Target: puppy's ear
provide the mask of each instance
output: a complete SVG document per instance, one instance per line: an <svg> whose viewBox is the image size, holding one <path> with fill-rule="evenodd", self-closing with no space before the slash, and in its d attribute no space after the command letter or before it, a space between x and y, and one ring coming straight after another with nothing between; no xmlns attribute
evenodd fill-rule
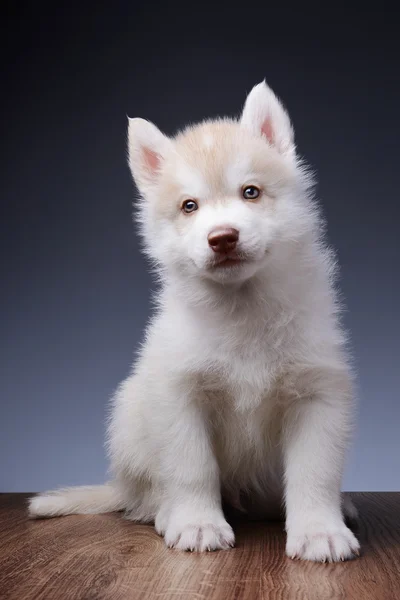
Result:
<svg viewBox="0 0 400 600"><path fill-rule="evenodd" d="M171 151L172 145L172 141L166 136L152 123L146 120L139 118L128 118L128 151L129 165L134 179L140 191L145 193L157 184L158 178L166 156Z"/></svg>
<svg viewBox="0 0 400 600"><path fill-rule="evenodd" d="M241 118L241 124L248 129L254 134L263 136L270 145L276 148L277 151L282 154L289 154L295 151L294 134L288 114L281 103L268 85L264 81L254 86L248 95L244 106Z"/></svg>

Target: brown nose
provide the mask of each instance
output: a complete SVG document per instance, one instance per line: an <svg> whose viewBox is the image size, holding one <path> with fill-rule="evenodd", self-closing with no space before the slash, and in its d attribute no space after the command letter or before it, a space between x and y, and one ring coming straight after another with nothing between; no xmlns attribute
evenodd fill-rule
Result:
<svg viewBox="0 0 400 600"><path fill-rule="evenodd" d="M208 242L213 251L219 253L226 253L230 251L235 249L237 242L239 238L239 233L236 229L227 227L221 227L213 230L209 233L208 238Z"/></svg>

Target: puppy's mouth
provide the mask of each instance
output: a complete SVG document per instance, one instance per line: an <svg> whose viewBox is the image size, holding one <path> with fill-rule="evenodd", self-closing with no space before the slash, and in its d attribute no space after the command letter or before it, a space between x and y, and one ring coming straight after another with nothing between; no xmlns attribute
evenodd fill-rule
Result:
<svg viewBox="0 0 400 600"><path fill-rule="evenodd" d="M216 269L222 269L235 267L243 265L249 259L244 255L236 253L231 253L216 257L210 264L211 268Z"/></svg>

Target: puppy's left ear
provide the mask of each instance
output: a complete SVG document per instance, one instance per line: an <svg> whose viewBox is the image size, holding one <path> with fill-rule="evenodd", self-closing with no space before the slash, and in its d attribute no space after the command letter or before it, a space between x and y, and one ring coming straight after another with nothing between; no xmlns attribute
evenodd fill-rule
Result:
<svg viewBox="0 0 400 600"><path fill-rule="evenodd" d="M128 118L128 155L130 168L134 179L140 191L145 194L156 186L166 158L171 151L172 147L172 140L165 135L152 123L144 119L138 118Z"/></svg>
<svg viewBox="0 0 400 600"><path fill-rule="evenodd" d="M254 86L248 95L243 110L241 118L241 124L250 130L254 135L263 136L270 145L276 148L277 151L282 154L290 154L295 151L294 134L292 126L288 115L283 106L269 86L264 81Z"/></svg>

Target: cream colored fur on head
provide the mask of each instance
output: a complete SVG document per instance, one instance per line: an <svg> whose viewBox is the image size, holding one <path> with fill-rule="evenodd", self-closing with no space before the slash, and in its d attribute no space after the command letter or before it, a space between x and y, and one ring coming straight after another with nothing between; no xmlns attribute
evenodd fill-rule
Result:
<svg viewBox="0 0 400 600"><path fill-rule="evenodd" d="M157 308L130 376L121 384L114 397L109 422L107 443L111 464L112 480L105 486L66 489L40 495L30 500L30 515L35 517L122 510L132 520L153 522L169 546L186 550L226 549L234 544L234 534L222 510L222 501L239 510L272 516L285 512L288 556L319 561L337 561L358 554L359 544L344 522L344 515L355 516L355 507L342 499L340 490L346 450L352 430L353 406L352 380L334 289L335 259L322 240L322 221L310 191L311 179L296 152L292 127L287 112L264 81L250 90L240 120L222 119L190 126L173 138L163 135L154 124L142 119L129 119L129 163L140 194L137 211L144 248L157 270L161 283L157 298Z"/></svg>

